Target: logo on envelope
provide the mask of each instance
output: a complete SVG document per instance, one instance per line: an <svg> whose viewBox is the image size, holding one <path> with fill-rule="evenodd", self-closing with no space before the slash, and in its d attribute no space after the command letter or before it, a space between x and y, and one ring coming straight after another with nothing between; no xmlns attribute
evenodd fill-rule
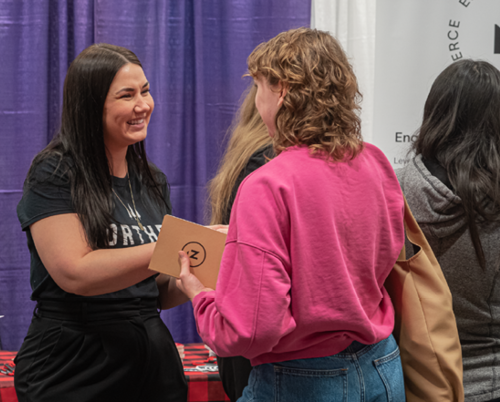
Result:
<svg viewBox="0 0 500 402"><path fill-rule="evenodd" d="M190 267L193 268L200 267L198 266L202 265L206 258L206 251L202 244L198 242L188 242L182 249L182 251L186 252L190 259Z"/></svg>
<svg viewBox="0 0 500 402"><path fill-rule="evenodd" d="M180 250L185 251L190 260L190 265L192 273L202 282L204 286L212 289L216 288L217 279L227 236L212 229L169 215L165 215L152 258L149 267L149 269L179 278L181 267L180 259L178 254Z"/></svg>

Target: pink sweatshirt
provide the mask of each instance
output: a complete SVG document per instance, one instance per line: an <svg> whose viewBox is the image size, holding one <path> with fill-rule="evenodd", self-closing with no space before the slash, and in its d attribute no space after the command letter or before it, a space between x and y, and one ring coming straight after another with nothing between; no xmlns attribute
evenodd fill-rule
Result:
<svg viewBox="0 0 500 402"><path fill-rule="evenodd" d="M241 355L250 359L253 365L297 359L329 356L342 351L354 340L367 344L375 344L391 335L394 323L393 305L383 285L403 246L404 238L403 220L404 206L401 190L394 172L383 153L374 146L366 143L363 152L349 163L335 163L312 155L306 146L291 147L247 177L240 186L232 211L226 245L221 264L216 291L199 293L192 301L199 333L205 343L221 356Z"/></svg>

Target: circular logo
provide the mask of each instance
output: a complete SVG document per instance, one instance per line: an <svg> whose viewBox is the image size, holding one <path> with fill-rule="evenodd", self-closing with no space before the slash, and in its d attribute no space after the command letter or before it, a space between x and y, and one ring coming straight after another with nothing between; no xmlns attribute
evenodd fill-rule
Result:
<svg viewBox="0 0 500 402"><path fill-rule="evenodd" d="M188 255L190 259L190 267L193 268L200 267L198 266L202 265L206 258L206 251L202 244L195 242L189 242L181 249Z"/></svg>

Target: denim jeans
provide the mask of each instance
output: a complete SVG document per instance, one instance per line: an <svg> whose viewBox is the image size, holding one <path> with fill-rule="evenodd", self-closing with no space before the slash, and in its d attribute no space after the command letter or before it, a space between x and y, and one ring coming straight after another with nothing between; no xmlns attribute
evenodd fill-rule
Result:
<svg viewBox="0 0 500 402"><path fill-rule="evenodd" d="M250 375L249 382L238 402L262 401L269 402L302 402L306 401L319 402L380 402L384 401L405 402L405 396L403 375L398 347L392 335L374 345L364 345L355 341L343 351L335 355L321 358L300 359L271 364L263 364L254 367Z"/></svg>

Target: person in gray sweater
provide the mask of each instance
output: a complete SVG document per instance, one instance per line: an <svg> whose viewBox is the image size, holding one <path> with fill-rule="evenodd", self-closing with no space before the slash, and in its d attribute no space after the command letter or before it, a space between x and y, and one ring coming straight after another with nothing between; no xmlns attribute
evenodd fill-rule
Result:
<svg viewBox="0 0 500 402"><path fill-rule="evenodd" d="M465 402L500 401L500 152L500 71L485 61L461 60L451 65L440 74L433 84L425 105L423 121L413 148L415 155L404 168L395 170L411 210L425 235L440 264L453 296L453 306L462 347L463 358ZM407 252L411 256L414 250L407 245Z"/></svg>

